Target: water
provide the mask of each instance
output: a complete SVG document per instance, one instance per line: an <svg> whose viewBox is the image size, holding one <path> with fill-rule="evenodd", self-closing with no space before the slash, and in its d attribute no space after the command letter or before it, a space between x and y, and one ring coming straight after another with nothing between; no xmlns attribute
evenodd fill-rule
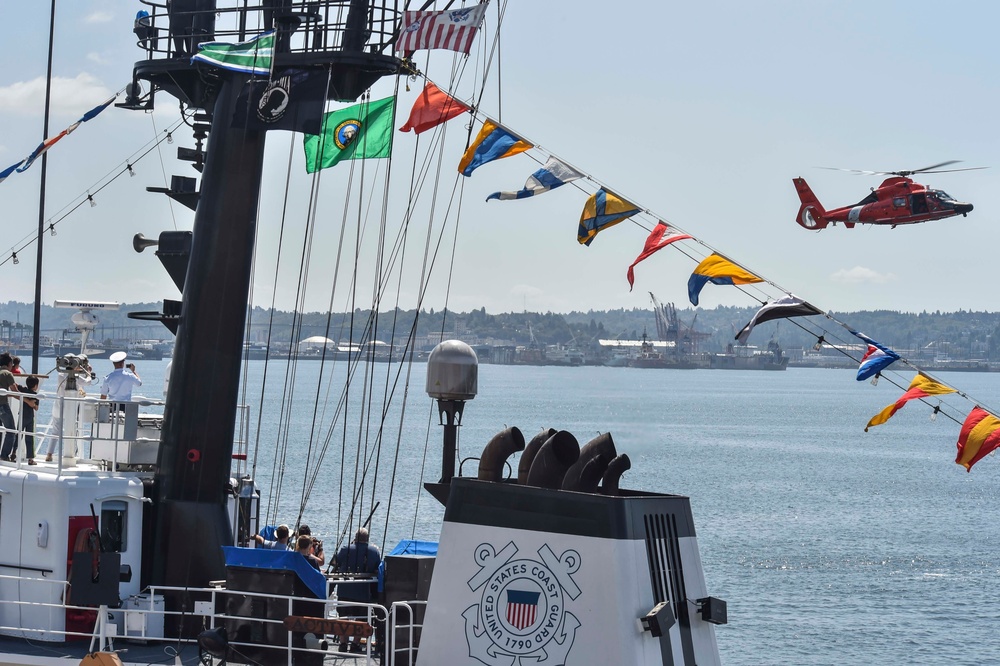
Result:
<svg viewBox="0 0 1000 666"><path fill-rule="evenodd" d="M460 434L461 456L476 456L491 436L509 424L518 426L529 438L545 426L572 431L582 443L602 431L611 431L619 451L628 453L634 465L621 481L624 487L690 495L710 594L727 600L730 623L716 631L724 664L1000 664L1000 643L993 637L1000 612L996 609L1000 507L996 488L997 460L990 456L968 473L953 463L959 424L941 416L932 424L928 406L912 402L885 425L862 432L868 419L903 392L883 380L877 387L854 381L853 371L791 369L784 373L495 366L482 365L478 396L467 405ZM256 475L265 495L279 498L263 507L280 522L296 521L306 474L319 472L302 517L326 540L328 555L343 530L353 492L361 391L352 393L347 428L338 423L321 467L315 453L332 419L329 408L308 451L319 362L299 363L293 379L281 363L269 366ZM400 537L436 538L443 510L417 488L419 480L438 480L441 430L424 388L425 365L414 365L406 413L389 411L374 492L369 474L356 515L366 516L374 500L381 502L373 521L373 540L391 547ZM1000 374L941 374L942 380L988 402L1000 387ZM144 394L159 398L166 361L140 363ZM291 419L280 417L281 392L295 388ZM259 387L265 363L253 361L248 368L248 386ZM390 512L386 518L397 437L401 450ZM375 365L377 387L401 366ZM97 361L98 372L110 371L110 362ZM474 464L466 463L465 474L475 474ZM326 372L342 377L343 366ZM384 389L373 391L378 406Z"/></svg>

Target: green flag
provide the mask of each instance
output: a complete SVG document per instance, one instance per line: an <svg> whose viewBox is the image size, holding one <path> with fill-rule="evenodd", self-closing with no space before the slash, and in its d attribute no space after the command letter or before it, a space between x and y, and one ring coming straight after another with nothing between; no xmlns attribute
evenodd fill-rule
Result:
<svg viewBox="0 0 1000 666"><path fill-rule="evenodd" d="M388 158L391 152L393 111L395 96L359 104L325 114L321 135L304 135L304 145L307 173L334 166L343 159Z"/></svg>
<svg viewBox="0 0 1000 666"><path fill-rule="evenodd" d="M246 42L235 44L223 42L211 42L199 44L200 51L192 57L192 61L198 61L229 70L267 75L270 73L275 37L273 30L260 35Z"/></svg>

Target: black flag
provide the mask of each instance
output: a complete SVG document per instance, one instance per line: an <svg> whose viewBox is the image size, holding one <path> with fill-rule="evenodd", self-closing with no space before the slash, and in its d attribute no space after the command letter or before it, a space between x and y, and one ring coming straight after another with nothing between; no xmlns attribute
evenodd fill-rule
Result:
<svg viewBox="0 0 1000 666"><path fill-rule="evenodd" d="M327 73L323 70L288 69L274 75L271 80L251 80L245 86L239 97L233 119L233 127L260 130L279 129L317 135L320 133L325 105L327 86Z"/></svg>

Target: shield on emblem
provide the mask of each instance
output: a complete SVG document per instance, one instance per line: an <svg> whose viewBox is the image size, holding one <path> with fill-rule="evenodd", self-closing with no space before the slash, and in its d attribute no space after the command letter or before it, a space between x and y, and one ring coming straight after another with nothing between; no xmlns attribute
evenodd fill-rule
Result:
<svg viewBox="0 0 1000 666"><path fill-rule="evenodd" d="M509 624L518 630L523 630L533 625L536 621L538 600L541 593L529 591L507 589L507 598L506 618Z"/></svg>

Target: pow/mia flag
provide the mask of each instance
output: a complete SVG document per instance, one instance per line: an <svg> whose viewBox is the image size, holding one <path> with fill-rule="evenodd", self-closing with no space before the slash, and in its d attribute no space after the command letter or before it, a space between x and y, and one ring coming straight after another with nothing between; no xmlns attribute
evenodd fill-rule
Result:
<svg viewBox="0 0 1000 666"><path fill-rule="evenodd" d="M327 73L323 70L288 69L274 75L271 80L251 80L245 85L238 98L233 120L233 127L257 130L286 130L316 135L320 133L325 105L327 86Z"/></svg>

